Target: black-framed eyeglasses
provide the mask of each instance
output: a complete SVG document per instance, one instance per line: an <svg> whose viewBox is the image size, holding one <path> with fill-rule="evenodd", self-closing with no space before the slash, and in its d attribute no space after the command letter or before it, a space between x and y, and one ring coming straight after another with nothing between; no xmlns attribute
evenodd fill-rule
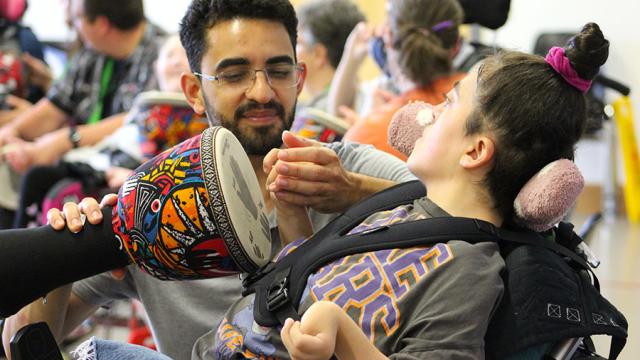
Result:
<svg viewBox="0 0 640 360"><path fill-rule="evenodd" d="M301 80L303 71L303 66L295 64L275 64L268 65L261 69L255 69L249 66L242 65L228 68L214 75L212 75L194 72L194 75L198 76L205 80L214 81L220 86L246 90L253 86L254 82L259 71L265 74L268 84L274 88L292 88L298 86Z"/></svg>

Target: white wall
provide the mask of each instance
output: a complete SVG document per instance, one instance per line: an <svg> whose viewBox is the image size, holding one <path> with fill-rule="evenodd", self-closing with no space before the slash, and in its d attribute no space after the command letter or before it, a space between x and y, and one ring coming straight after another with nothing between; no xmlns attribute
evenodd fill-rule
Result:
<svg viewBox="0 0 640 360"><path fill-rule="evenodd" d="M63 12L59 0L29 0L29 9L25 15L24 22L33 28L40 39L60 41L67 39L68 33L63 21ZM145 12L148 18L161 27L170 32L176 32L178 29L178 25L191 0L144 0Z"/></svg>

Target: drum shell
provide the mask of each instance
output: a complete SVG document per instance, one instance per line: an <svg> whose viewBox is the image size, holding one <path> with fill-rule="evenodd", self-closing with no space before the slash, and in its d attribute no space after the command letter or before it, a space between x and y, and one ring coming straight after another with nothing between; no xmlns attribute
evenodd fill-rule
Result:
<svg viewBox="0 0 640 360"><path fill-rule="evenodd" d="M203 115L196 114L187 102L182 94L167 93L153 91L140 94L135 103L131 112L132 120L138 127L139 140L144 158L151 158L168 149L188 139L200 134L209 127L208 119Z"/></svg>
<svg viewBox="0 0 640 360"><path fill-rule="evenodd" d="M203 170L203 166L211 168L213 160L213 150L208 148L213 143L217 133L221 131L229 132L219 127L214 127L158 155L138 168L120 189L117 206L113 213L113 230L132 260L148 273L158 278L168 280L198 279L216 277L256 270L267 262L270 254L262 254L258 257L250 255L251 249L245 250L233 226L250 226L251 224L233 224L229 217L225 199L214 170Z"/></svg>

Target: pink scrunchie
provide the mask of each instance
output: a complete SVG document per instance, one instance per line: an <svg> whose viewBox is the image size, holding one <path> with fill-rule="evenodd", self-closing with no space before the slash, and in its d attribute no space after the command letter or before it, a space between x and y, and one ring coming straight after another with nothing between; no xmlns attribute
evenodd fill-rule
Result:
<svg viewBox="0 0 640 360"><path fill-rule="evenodd" d="M589 89L593 81L582 79L577 73L566 56L563 48L559 47L552 47L549 51L545 58L546 62L550 64L568 83L583 93L586 93Z"/></svg>

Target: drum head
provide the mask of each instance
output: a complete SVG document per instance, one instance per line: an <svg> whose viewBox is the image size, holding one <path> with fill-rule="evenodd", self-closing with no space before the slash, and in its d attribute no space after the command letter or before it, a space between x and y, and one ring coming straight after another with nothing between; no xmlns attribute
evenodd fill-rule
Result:
<svg viewBox="0 0 640 360"><path fill-rule="evenodd" d="M236 264L246 272L252 272L266 264L270 260L271 250L270 228L268 220L264 211L265 207L263 196L252 166L242 146L235 136L227 129L215 126L211 130L216 134L210 137L212 142L205 141L210 138L203 135L201 147L203 170L206 186L212 201L212 209L216 223ZM213 156L208 159L209 153Z"/></svg>

